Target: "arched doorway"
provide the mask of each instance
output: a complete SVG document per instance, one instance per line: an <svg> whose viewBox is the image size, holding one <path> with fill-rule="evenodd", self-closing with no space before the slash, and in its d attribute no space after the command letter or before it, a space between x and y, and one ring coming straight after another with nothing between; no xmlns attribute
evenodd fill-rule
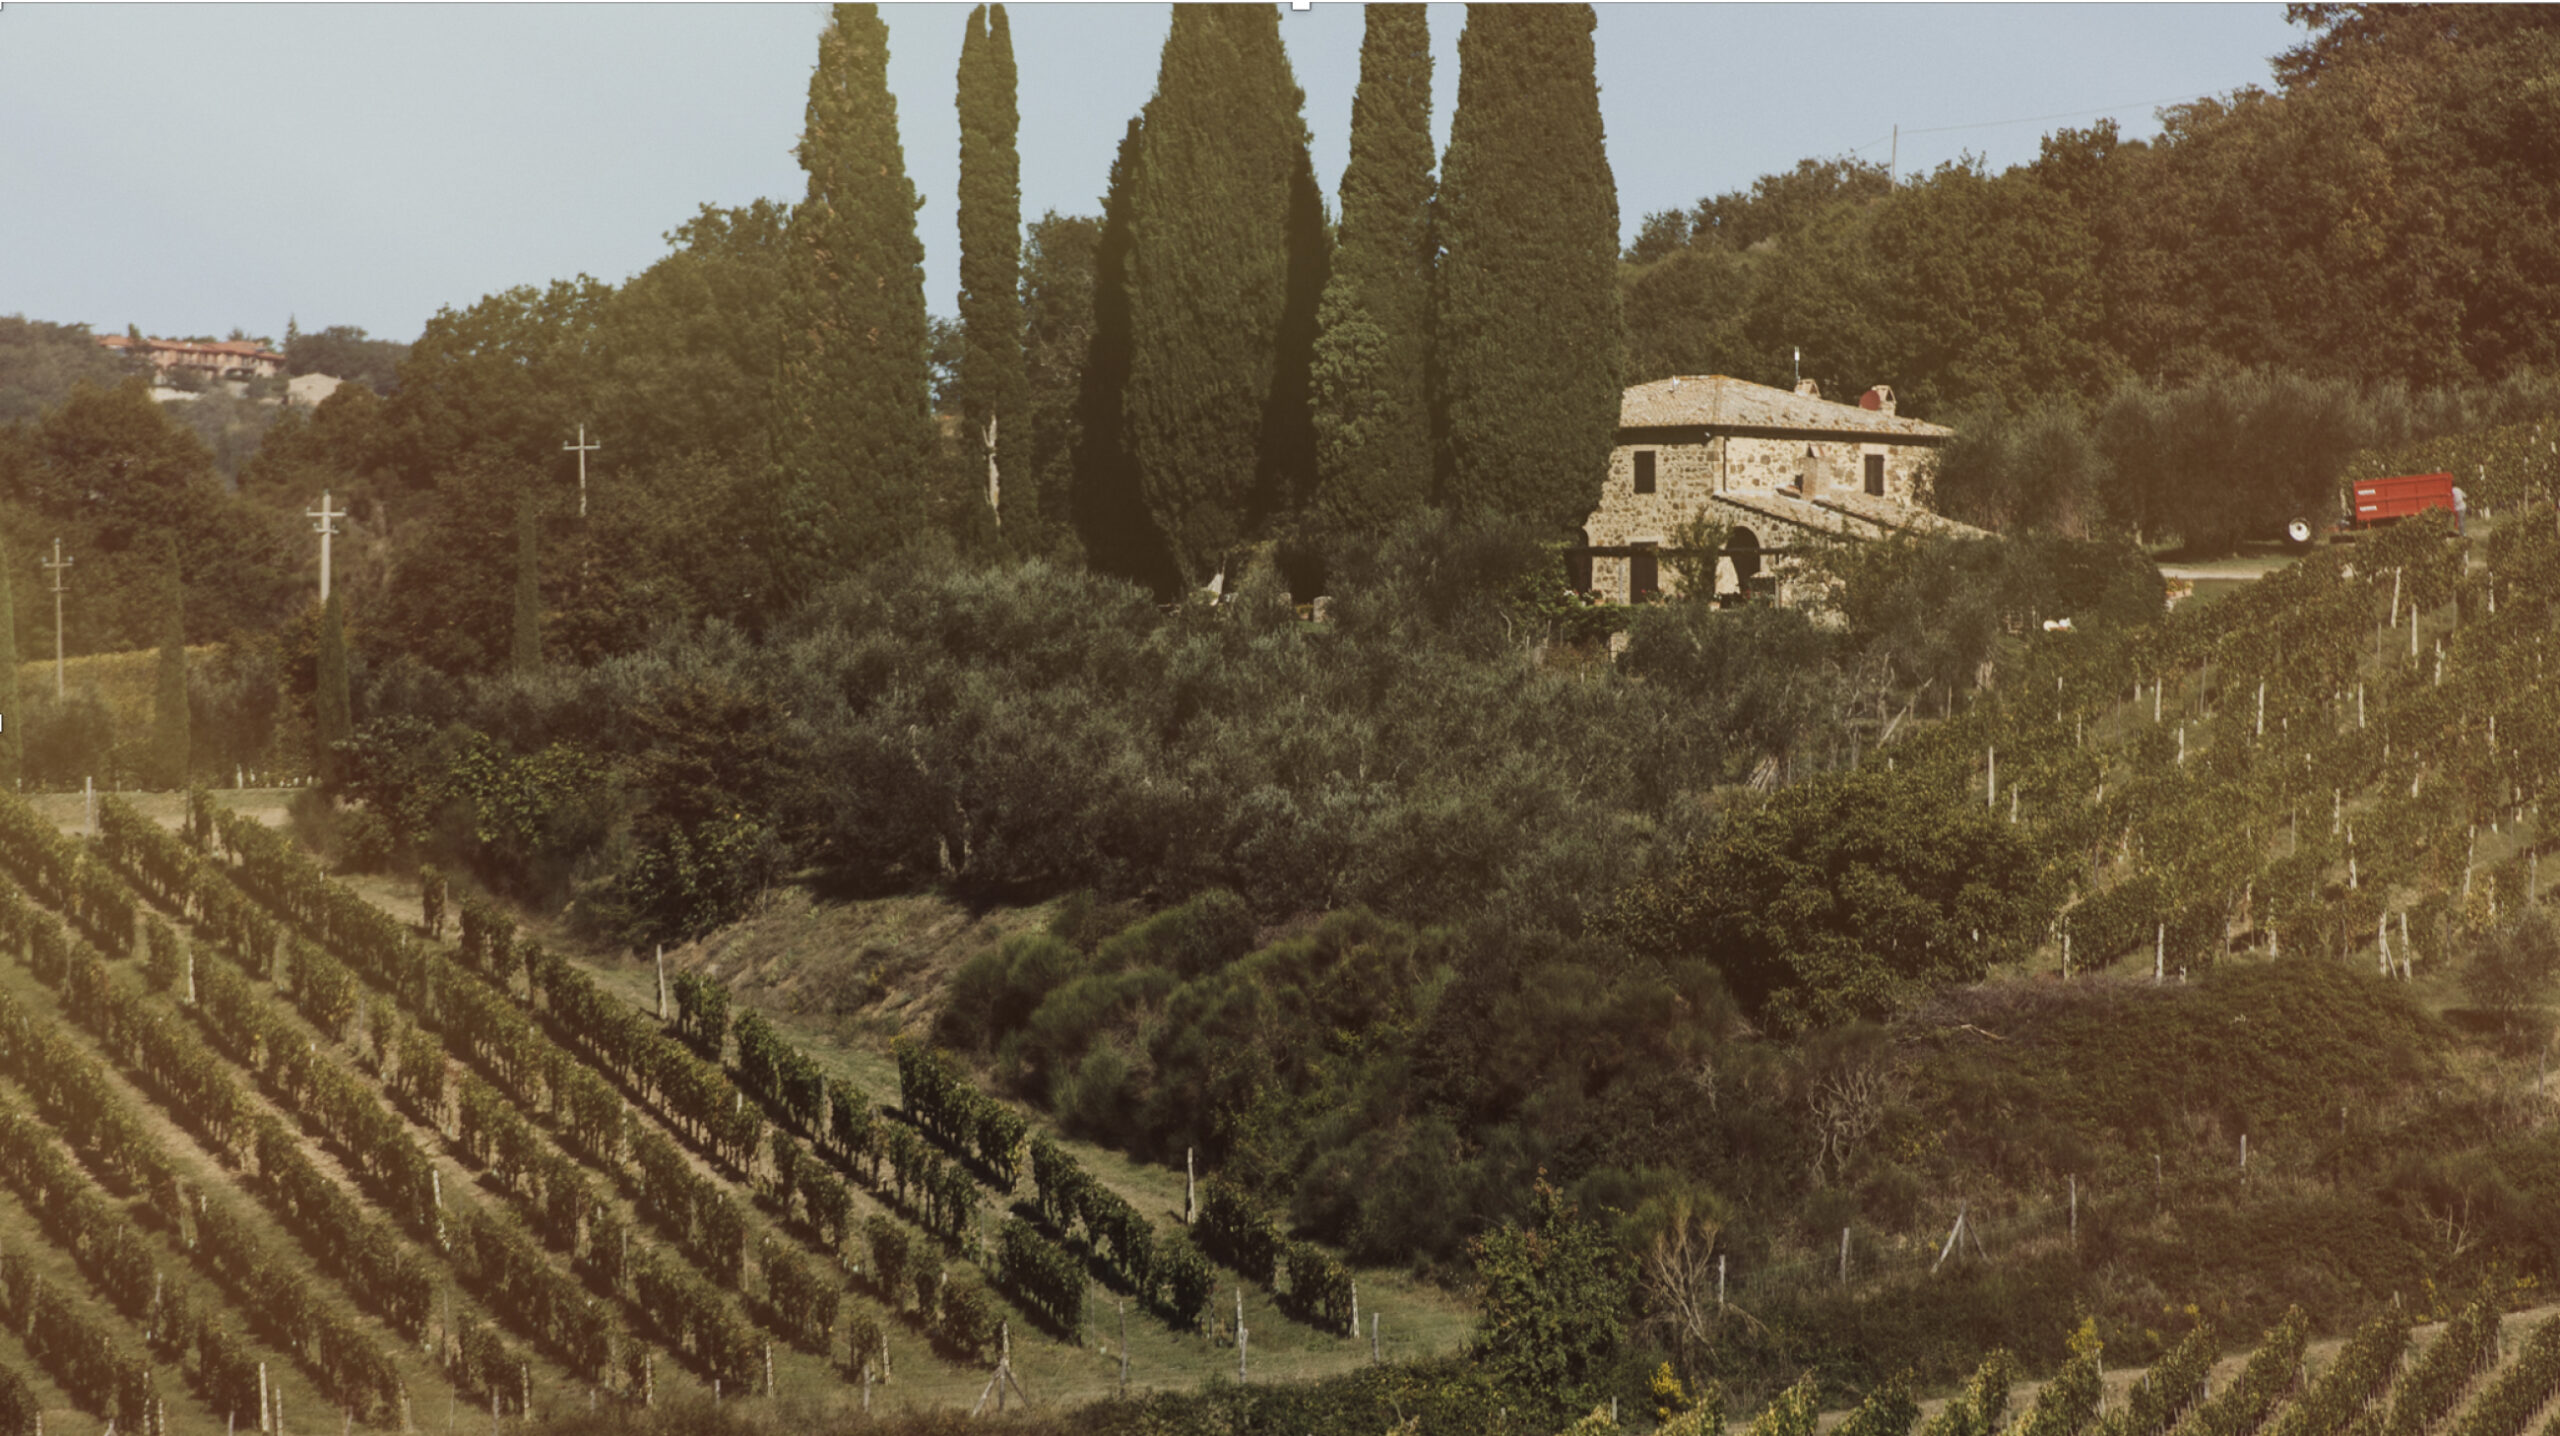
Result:
<svg viewBox="0 0 2560 1436"><path fill-rule="evenodd" d="M1719 601L1741 601L1751 592L1762 569L1759 540L1751 529L1736 525L1727 535L1724 556L1717 561L1716 595Z"/></svg>

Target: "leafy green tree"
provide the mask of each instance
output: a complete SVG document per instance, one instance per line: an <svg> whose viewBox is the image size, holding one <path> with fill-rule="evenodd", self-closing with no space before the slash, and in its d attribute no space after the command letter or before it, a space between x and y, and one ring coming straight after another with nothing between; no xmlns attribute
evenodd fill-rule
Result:
<svg viewBox="0 0 2560 1436"><path fill-rule="evenodd" d="M353 738L348 652L344 623L344 594L334 591L322 609L314 697L315 736L318 748L315 765L323 783L335 789L345 778L345 759L340 746Z"/></svg>
<svg viewBox="0 0 2560 1436"><path fill-rule="evenodd" d="M1940 987L1977 979L1993 965L2017 960L2032 948L2052 910L2033 851L2014 827L1913 772L1867 771L1797 782L1686 853L1667 882L1634 887L1621 910L1627 932L1641 945L1667 955L1701 955L1717 964L1735 996L1771 1027L1790 1032L1857 1019L1880 1019Z"/></svg>
<svg viewBox="0 0 2560 1436"><path fill-rule="evenodd" d="M1163 52L1156 92L1146 106L1134 166L1126 276L1133 347L1120 418L1138 489L1166 551L1164 565L1182 583L1206 582L1265 519L1305 497L1313 477L1313 435L1307 401L1316 305L1324 281L1327 243L1322 204L1308 157L1302 98L1280 39L1277 12L1268 6L1177 7Z"/></svg>
<svg viewBox="0 0 2560 1436"><path fill-rule="evenodd" d="M330 326L316 332L306 332L289 323L288 337L283 351L289 375L323 374L366 386L379 396L396 391L398 367L411 347L400 341L371 339L363 328L355 326Z"/></svg>
<svg viewBox="0 0 2560 1436"><path fill-rule="evenodd" d="M189 710L185 632L185 596L174 542L164 539L158 547L162 570L161 587L162 617L153 706L153 730L149 765L151 782L162 788L174 790L186 787L190 757Z"/></svg>
<svg viewBox="0 0 2560 1436"><path fill-rule="evenodd" d="M1648 233L1654 236L1653 245L1629 256L1640 264L1675 235L1690 248L1741 253L1775 240L1782 244L1786 236L1804 227L1815 215L1846 204L1854 206L1890 195L1893 185L1886 166L1846 157L1800 160L1792 170L1758 177L1747 191L1733 191L1701 201L1683 221L1657 230L1651 216L1637 243L1644 247Z"/></svg>
<svg viewBox="0 0 2560 1436"><path fill-rule="evenodd" d="M162 538L176 542L182 568L194 584L187 618L197 638L268 628L290 611L300 543L293 523L224 491L205 445L152 401L146 382L130 378L111 390L84 386L12 443L0 446L0 500L15 508L19 531L60 537L79 565L73 576L80 596L66 608L67 639L73 652L120 651L154 646L160 637L162 571L155 560Z"/></svg>
<svg viewBox="0 0 2560 1436"><path fill-rule="evenodd" d="M1624 1337L1626 1290L1621 1258L1602 1227L1586 1220L1542 1174L1533 1189L1529 1224L1508 1223L1470 1243L1481 1288L1480 1321L1470 1352L1500 1384L1557 1412L1582 1408L1600 1395L1599 1386Z"/></svg>
<svg viewBox="0 0 2560 1436"><path fill-rule="evenodd" d="M1765 377L1742 332L1752 293L1754 258L1717 249L1675 248L1646 265L1629 269L1622 277L1628 348L1626 381L1630 386L1679 375L1723 374L1760 379Z"/></svg>
<svg viewBox="0 0 2560 1436"><path fill-rule="evenodd" d="M894 101L887 88L887 29L875 5L835 5L821 39L797 155L808 176L807 195L792 218L791 348L782 371L775 442L783 528L774 538L776 578L788 592L806 592L852 562L890 551L916 539L935 517L931 480L937 441L930 404L929 333L915 215L919 200L904 168Z"/></svg>
<svg viewBox="0 0 2560 1436"><path fill-rule="evenodd" d="M0 424L35 418L64 401L81 382L109 388L125 377L135 362L100 345L85 325L36 322L15 314L0 316Z"/></svg>
<svg viewBox="0 0 2560 1436"><path fill-rule="evenodd" d="M1029 453L1021 287L1020 195L1015 64L1003 5L973 8L960 57L956 98L961 130L958 201L963 347L959 373L964 452L982 453L990 472L999 478ZM1018 513L1035 521L1039 512L1035 490L1018 494Z"/></svg>
<svg viewBox="0 0 2560 1436"><path fill-rule="evenodd" d="M2119 363L2104 345L2095 238L2088 217L2023 168L1994 178L1977 162L1946 165L1922 182L1905 185L1878 209L1869 235L1877 305L1889 321L1888 344L1866 376L1850 375L1836 394L1843 398L1868 382L1885 381L1917 412L1940 412L1954 403L1987 399L2017 403L2033 393L2100 396L2122 375Z"/></svg>
<svg viewBox="0 0 2560 1436"><path fill-rule="evenodd" d="M1431 64L1425 6L1368 5L1337 246L1320 308L1314 386L1314 418L1317 434L1317 509L1321 522L1348 528L1374 528L1429 501L1431 469L1427 366L1433 260L1430 221L1433 157L1429 120Z"/></svg>
<svg viewBox="0 0 2560 1436"><path fill-rule="evenodd" d="M2116 480L2104 491L2116 520L2154 539L2176 536L2191 551L2221 552L2244 538L2274 538L2295 517L2318 525L2339 511L2340 482L2349 459L2365 442L2367 412L2353 383L2315 380L2297 374L2257 371L2205 380L2170 389L2135 383L2116 390L2095 418L2096 442Z"/></svg>
<svg viewBox="0 0 2560 1436"><path fill-rule="evenodd" d="M596 326L613 294L612 286L582 275L543 287L521 286L484 297L465 310L439 309L400 364L398 392L385 405L380 461L410 490L427 490L470 463L512 463L533 474L557 472L561 446L587 418L596 379Z"/></svg>
<svg viewBox="0 0 2560 1436"><path fill-rule="evenodd" d="M1441 256L1436 290L1433 359L1438 496L1460 510L1508 515L1560 533L1579 526L1598 502L1620 406L1621 336L1617 276L1617 202L1599 112L1589 5L1472 7L1460 41L1461 83L1436 208Z"/></svg>
<svg viewBox="0 0 2560 1436"><path fill-rule="evenodd" d="M364 385L344 385L314 408L284 407L240 473L240 492L267 506L294 513L315 503L324 490L341 506L374 494L383 445L385 401Z"/></svg>
<svg viewBox="0 0 2560 1436"><path fill-rule="evenodd" d="M2078 407L2065 401L2044 401L2016 415L1993 411L1959 415L1954 436L1935 456L1930 471L1929 505L1937 512L2000 533L2047 531L2085 537L2104 526L2103 504L2111 474L2088 421Z"/></svg>
<svg viewBox="0 0 2560 1436"><path fill-rule="evenodd" d="M671 251L606 297L595 312L595 390L586 417L592 435L611 446L596 461L610 461L617 488L649 482L646 470L711 456L752 464L763 463L772 437L774 380L784 358L787 291L791 275L790 206L762 199L734 210L708 206L665 236ZM572 435L555 435L543 462L562 464L558 446ZM590 519L600 519L612 505L591 506Z"/></svg>
<svg viewBox="0 0 2560 1436"><path fill-rule="evenodd" d="M537 672L542 664L541 624L542 600L538 567L538 514L530 494L519 501L517 522L512 621L511 666L519 675Z"/></svg>

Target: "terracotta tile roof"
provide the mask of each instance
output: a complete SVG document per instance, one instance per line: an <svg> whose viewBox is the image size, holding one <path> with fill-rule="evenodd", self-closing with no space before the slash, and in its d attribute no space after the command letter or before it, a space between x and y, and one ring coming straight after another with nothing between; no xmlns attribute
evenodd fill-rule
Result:
<svg viewBox="0 0 2560 1436"><path fill-rule="evenodd" d="M1811 502L1785 490L1736 490L1714 494L1711 503L1800 530L1860 538L1873 538L1900 531L1959 537L1989 537L1985 531L1922 509L1861 494L1825 495Z"/></svg>
<svg viewBox="0 0 2560 1436"><path fill-rule="evenodd" d="M141 341L143 349L224 355L271 360L281 363L285 357L251 342L239 341L196 342L153 339L147 337ZM132 342L128 336L119 334L97 336L97 342L104 347L121 349L132 347Z"/></svg>
<svg viewBox="0 0 2560 1436"><path fill-rule="evenodd" d="M1625 389L1619 428L1742 428L1849 434L1879 438L1947 438L1953 430L1921 421L1722 376L1681 376Z"/></svg>

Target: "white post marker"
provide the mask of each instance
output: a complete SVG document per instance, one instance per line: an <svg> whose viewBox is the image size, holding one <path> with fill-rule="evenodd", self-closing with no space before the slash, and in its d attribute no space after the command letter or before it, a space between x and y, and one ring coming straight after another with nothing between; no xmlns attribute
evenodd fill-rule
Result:
<svg viewBox="0 0 2560 1436"><path fill-rule="evenodd" d="M332 511L330 491L324 490L322 503L317 510L306 510L306 515L315 520L315 529L320 539L320 600L325 605L328 600L331 586L332 558L331 539L338 532L333 521L347 516L346 511Z"/></svg>
<svg viewBox="0 0 2560 1436"><path fill-rule="evenodd" d="M583 520L587 512L587 493L586 454L600 450L600 443L589 443L581 423L576 444L564 443L563 451L575 451L578 455L579 515Z"/></svg>

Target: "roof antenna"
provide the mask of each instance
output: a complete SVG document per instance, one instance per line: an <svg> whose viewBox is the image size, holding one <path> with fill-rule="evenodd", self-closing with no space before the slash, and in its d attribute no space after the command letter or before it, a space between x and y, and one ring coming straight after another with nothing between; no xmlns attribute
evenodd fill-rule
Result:
<svg viewBox="0 0 2560 1436"><path fill-rule="evenodd" d="M1797 384L1801 384L1801 351L1800 346L1793 347L1794 379Z"/></svg>

